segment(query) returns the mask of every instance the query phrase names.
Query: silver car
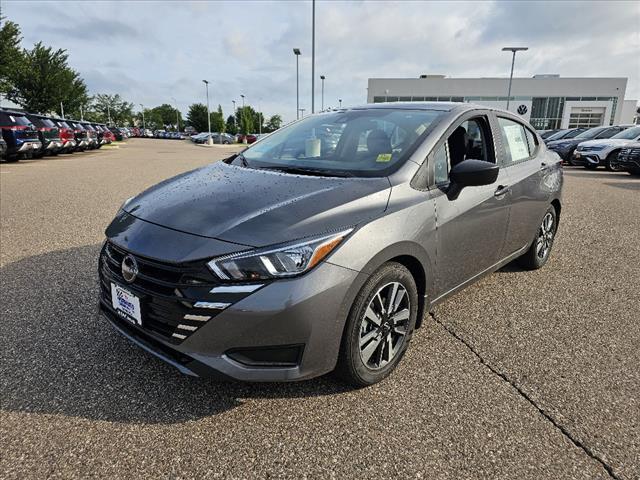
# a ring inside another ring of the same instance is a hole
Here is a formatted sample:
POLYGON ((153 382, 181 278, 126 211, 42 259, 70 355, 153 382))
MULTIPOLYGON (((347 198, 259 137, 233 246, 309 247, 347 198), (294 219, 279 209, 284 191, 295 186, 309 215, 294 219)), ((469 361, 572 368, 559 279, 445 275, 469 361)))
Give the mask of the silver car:
POLYGON ((100 310, 118 331, 137 344, 189 375, 229 377, 247 381, 289 381, 306 379, 334 371, 355 386, 370 385, 386 377, 401 360, 426 313, 449 296, 515 259, 524 269, 540 269, 549 258, 560 218, 562 178, 560 160, 523 119, 504 111, 460 103, 397 103, 369 105, 309 116, 262 139, 237 155, 160 183, 125 203, 106 231, 107 238, 100 256, 100 310))

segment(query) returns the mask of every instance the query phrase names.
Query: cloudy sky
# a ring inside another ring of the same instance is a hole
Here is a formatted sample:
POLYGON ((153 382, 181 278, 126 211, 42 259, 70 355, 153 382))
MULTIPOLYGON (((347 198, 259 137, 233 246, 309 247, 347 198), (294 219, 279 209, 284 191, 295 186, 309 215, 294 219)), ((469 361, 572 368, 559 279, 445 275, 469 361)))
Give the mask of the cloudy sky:
MULTIPOLYGON (((189 104, 206 99, 202 79, 209 79, 211 105, 221 104, 227 114, 232 108, 231 99, 240 102, 240 94, 267 114, 281 113, 286 121, 295 117, 295 59, 291 48, 300 47, 301 108, 311 109, 311 1, 248 2, 120 1, 49 2, 2 0, 2 14, 21 25, 25 47, 42 40, 45 44, 69 50, 70 64, 82 74, 91 93, 120 93, 129 101, 147 106, 175 102, 184 113, 189 104)), ((558 73, 564 76, 628 77, 627 99, 640 99, 640 2, 505 2, 444 2, 316 1, 316 76, 326 74, 325 105, 336 106, 340 97, 345 105, 365 103, 368 77, 416 77, 422 73, 443 74, 457 77, 508 76, 511 57, 500 49, 506 45, 526 45, 531 49, 517 57, 516 76, 531 76, 537 73, 558 73)), ((320 105, 320 80, 316 81, 316 107, 320 105)))

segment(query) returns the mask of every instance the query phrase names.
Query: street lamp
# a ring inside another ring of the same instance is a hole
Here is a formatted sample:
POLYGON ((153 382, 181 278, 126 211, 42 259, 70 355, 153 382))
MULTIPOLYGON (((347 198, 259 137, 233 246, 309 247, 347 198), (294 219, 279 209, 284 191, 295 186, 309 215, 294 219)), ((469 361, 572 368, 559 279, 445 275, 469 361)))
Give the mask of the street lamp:
POLYGON ((236 101, 234 100, 232 100, 233 108, 233 116, 234 128, 237 132, 236 114, 236 101))
POLYGON ((342 105, 342 99, 339 99, 339 106, 341 109, 342 105))
POLYGON ((324 81, 326 77, 323 75, 321 75, 320 78, 322 82, 321 83, 321 110, 324 111, 324 81))
POLYGON ((299 110, 300 112, 299 103, 299 57, 301 54, 301 52, 299 48, 294 48, 293 51, 296 57, 296 105, 297 119, 299 119, 299 110))
POLYGON ((179 112, 177 104, 177 100, 173 97, 171 97, 174 102, 176 106, 176 125, 177 131, 180 131, 179 120, 179 112))
POLYGON ((211 129, 210 120, 209 103, 208 86, 209 82, 206 80, 201 80, 205 83, 206 89, 207 110, 208 130, 208 145, 212 145, 211 129))
POLYGON ((306 109, 302 108, 301 108, 298 110, 302 113, 302 117, 304 117, 304 113, 306 109))
POLYGON ((242 99, 242 107, 244 110, 245 106, 245 95, 242 94, 240 95, 242 99))
MULTIPOLYGON (((146 126, 144 112, 144 108, 143 104, 139 104, 141 107, 142 114, 143 118, 143 130, 146 130, 146 126)), ((109 123, 111 123, 110 116, 110 112, 109 115, 109 123)), ((107 105, 108 111, 109 113, 109 105, 107 105)))
POLYGON ((312 0, 312 89, 311 110, 312 114, 315 113, 315 0, 312 0))
POLYGON ((509 108, 510 98, 512 85, 512 81, 515 61, 516 51, 524 51, 528 50, 528 47, 503 47, 501 51, 511 51, 513 55, 512 56, 512 61, 509 82, 507 100, 506 107, 507 111, 509 108))

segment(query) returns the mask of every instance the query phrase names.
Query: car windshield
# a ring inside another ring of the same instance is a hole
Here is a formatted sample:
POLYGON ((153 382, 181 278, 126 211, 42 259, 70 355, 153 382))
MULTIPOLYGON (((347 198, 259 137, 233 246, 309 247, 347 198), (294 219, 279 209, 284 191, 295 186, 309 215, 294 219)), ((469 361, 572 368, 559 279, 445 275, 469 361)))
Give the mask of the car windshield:
POLYGON ((567 135, 568 130, 562 130, 560 131, 555 133, 547 137, 546 140, 549 141, 563 138, 567 138, 564 136, 567 135))
POLYGON ((640 136, 640 125, 639 127, 635 127, 629 128, 611 137, 613 139, 622 139, 631 140, 636 139, 636 137, 640 136))
POLYGON ((311 116, 271 134, 243 152, 244 160, 249 167, 274 169, 330 175, 381 176, 403 162, 412 152, 415 146, 443 113, 433 110, 388 109, 376 109, 341 111, 311 116))
POLYGON ((589 139, 593 138, 597 135, 609 127, 595 127, 590 129, 589 129, 581 133, 574 138, 579 139, 589 139))

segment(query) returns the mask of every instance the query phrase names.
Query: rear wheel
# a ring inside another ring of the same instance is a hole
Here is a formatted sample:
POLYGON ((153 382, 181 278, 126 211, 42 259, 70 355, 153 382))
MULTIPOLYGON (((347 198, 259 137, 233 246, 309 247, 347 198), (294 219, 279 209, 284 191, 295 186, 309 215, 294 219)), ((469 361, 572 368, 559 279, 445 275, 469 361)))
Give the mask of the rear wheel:
POLYGON ((366 386, 379 382, 392 372, 401 360, 409 344, 416 322, 418 302, 417 288, 412 275, 405 267, 397 263, 390 262, 383 265, 372 275, 362 288, 355 300, 345 326, 336 372, 347 382, 358 387, 366 386))
POLYGON ((533 270, 541 268, 548 260, 553 244, 557 230, 557 214, 555 208, 551 205, 546 212, 538 229, 534 240, 527 252, 517 259, 518 263, 524 268, 528 270, 533 270))

